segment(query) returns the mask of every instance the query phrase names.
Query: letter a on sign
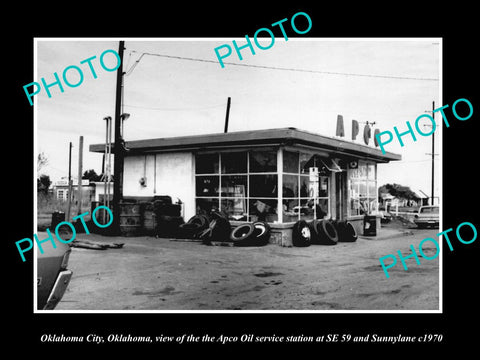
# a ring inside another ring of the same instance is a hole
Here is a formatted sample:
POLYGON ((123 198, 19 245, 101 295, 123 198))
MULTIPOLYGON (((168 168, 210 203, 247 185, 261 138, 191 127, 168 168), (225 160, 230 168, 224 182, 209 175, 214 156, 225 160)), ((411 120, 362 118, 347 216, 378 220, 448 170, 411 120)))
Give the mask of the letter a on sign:
POLYGON ((344 127, 343 116, 341 115, 337 115, 336 135, 337 136, 344 137, 345 135, 344 131, 344 127))

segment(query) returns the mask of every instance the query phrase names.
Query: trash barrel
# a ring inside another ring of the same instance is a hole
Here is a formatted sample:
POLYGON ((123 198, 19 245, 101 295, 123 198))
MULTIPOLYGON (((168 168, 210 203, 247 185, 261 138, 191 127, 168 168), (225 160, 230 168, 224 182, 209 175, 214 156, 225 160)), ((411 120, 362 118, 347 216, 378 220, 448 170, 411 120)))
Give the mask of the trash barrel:
POLYGON ((376 222, 376 216, 366 215, 364 218, 363 235, 366 236, 375 236, 377 235, 376 222))
POLYGON ((130 203, 124 202, 120 204, 120 233, 124 236, 137 236, 141 235, 142 231, 142 213, 141 204, 137 203, 130 203))
POLYGON ((65 213, 61 211, 55 211, 52 213, 52 217, 50 229, 55 229, 58 224, 63 221, 65 221, 65 213))
POLYGON ((142 228, 143 232, 147 235, 152 235, 155 233, 156 225, 156 216, 154 210, 153 203, 151 202, 144 202, 146 203, 142 203, 143 210, 142 223, 142 228))

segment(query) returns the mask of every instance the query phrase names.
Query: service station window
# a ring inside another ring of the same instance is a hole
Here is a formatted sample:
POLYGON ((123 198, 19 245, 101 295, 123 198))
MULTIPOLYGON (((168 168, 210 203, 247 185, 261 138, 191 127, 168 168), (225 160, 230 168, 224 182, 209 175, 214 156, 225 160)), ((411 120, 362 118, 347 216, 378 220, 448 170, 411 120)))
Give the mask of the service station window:
POLYGON ((329 179, 329 173, 325 172, 319 172, 317 198, 314 198, 315 191, 314 190, 315 183, 310 180, 310 168, 317 167, 321 164, 320 158, 316 155, 312 153, 308 153, 284 150, 283 155, 283 222, 294 222, 301 219, 306 220, 312 220, 315 215, 315 199, 316 201, 316 214, 317 218, 322 218, 329 213, 329 191, 328 187, 329 179))
POLYGON ((229 220, 246 221, 261 221, 274 222, 279 220, 278 208, 280 200, 283 222, 295 222, 300 219, 310 220, 314 218, 316 213, 317 218, 322 218, 330 213, 329 183, 330 179, 330 172, 322 164, 322 158, 312 153, 282 150, 280 155, 277 150, 267 149, 245 151, 227 151, 219 153, 196 154, 196 167, 195 176, 197 213, 209 213, 213 210, 220 210, 229 216, 229 220), (318 181, 313 181, 310 176, 311 167, 319 167, 318 181), (279 154, 283 159, 283 164, 276 164, 279 154), (279 190, 280 182, 282 185, 281 194, 279 190), (314 186, 318 187, 315 192, 314 186))
POLYGON ((352 162, 350 165, 349 174, 349 183, 350 181, 349 194, 350 201, 349 212, 349 216, 364 215, 370 214, 377 211, 378 206, 377 195, 376 164, 360 161, 352 166, 352 162))
POLYGON ((246 221, 252 221, 261 220, 271 222, 278 220, 277 211, 278 182, 277 167, 277 150, 256 150, 254 151, 236 151, 196 155, 196 199, 197 213, 209 213, 213 210, 220 210, 229 216, 229 220, 246 221))

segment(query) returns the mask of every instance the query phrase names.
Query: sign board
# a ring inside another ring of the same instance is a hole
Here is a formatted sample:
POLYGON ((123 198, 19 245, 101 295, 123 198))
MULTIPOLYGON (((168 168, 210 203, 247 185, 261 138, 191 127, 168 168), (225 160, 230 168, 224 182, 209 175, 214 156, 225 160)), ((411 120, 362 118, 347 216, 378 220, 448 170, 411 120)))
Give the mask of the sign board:
POLYGON ((318 167, 310 167, 309 170, 309 181, 312 182, 318 182, 318 167))

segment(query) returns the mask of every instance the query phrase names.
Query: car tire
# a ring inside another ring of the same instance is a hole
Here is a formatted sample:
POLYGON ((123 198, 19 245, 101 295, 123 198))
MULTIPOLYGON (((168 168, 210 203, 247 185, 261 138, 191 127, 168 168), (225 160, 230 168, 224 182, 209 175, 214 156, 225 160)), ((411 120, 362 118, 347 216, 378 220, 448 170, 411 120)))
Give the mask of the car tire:
POLYGON ((189 223, 187 221, 187 223, 180 225, 178 231, 178 238, 193 239, 195 239, 201 232, 205 230, 205 228, 200 225, 201 224, 195 222, 189 223))
POLYGON ((192 224, 198 224, 203 228, 207 228, 209 223, 209 219, 206 215, 200 214, 196 215, 195 215, 188 220, 187 223, 192 224))
POLYGON ((318 244, 325 245, 336 245, 338 241, 338 235, 337 231, 334 226, 332 221, 328 220, 321 220, 316 223, 316 228, 318 236, 318 244))
POLYGON ((337 227, 336 228, 338 233, 338 242, 355 242, 358 238, 357 232, 351 223, 347 221, 339 221, 333 224, 337 227))
POLYGON ((267 245, 269 242, 271 231, 271 229, 268 223, 262 221, 258 221, 253 223, 255 230, 253 234, 252 235, 255 239, 255 241, 256 245, 260 246, 267 245))
POLYGON ((255 226, 251 223, 246 223, 241 225, 240 225, 235 228, 231 231, 230 238, 230 239, 234 244, 236 246, 250 246, 252 243, 252 235, 254 234, 255 230, 255 226))
POLYGON ((323 220, 315 219, 310 222, 309 223, 310 228, 311 232, 311 244, 320 244, 318 231, 317 230, 317 224, 323 220))
POLYGON ((230 241, 231 227, 229 220, 223 217, 219 217, 214 219, 210 222, 210 230, 208 241, 230 241))
POLYGON ((304 220, 298 220, 294 225, 292 231, 292 242, 293 246, 300 247, 307 247, 311 245, 311 240, 312 236, 311 235, 312 233, 310 225, 304 220))

